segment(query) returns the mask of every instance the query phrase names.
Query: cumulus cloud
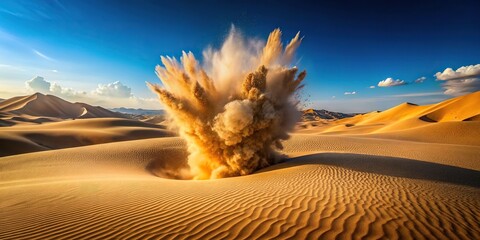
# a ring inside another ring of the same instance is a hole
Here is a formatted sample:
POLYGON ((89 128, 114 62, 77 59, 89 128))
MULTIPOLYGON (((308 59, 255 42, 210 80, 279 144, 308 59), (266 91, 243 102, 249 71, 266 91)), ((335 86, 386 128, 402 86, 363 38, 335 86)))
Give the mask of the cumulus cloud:
POLYGON ((417 78, 415 81, 415 83, 423 83, 426 79, 426 77, 422 76, 424 77, 417 78))
POLYGON ((345 92, 344 95, 354 95, 357 93, 354 91, 350 92, 345 92))
POLYGON ((38 76, 35 77, 25 82, 27 90, 34 92, 49 93, 50 91, 50 89, 51 83, 43 79, 45 78, 38 76))
POLYGON ((399 86, 407 84, 404 80, 399 80, 401 79, 394 80, 394 79, 389 77, 389 78, 386 79, 381 81, 378 83, 378 87, 388 87, 399 86))
POLYGON ((434 76, 438 79, 436 80, 445 81, 442 85, 445 94, 454 96, 458 96, 474 92, 480 90, 480 63, 475 65, 463 66, 454 71, 452 68, 447 68, 442 72, 437 72, 434 76))
POLYGON ((99 84, 97 88, 94 90, 94 94, 101 96, 111 97, 116 98, 129 98, 133 96, 131 92, 131 88, 127 86, 122 84, 119 80, 115 82, 106 84, 99 84))
POLYGON ((37 76, 33 78, 32 79, 25 82, 27 90, 30 92, 40 92, 46 94, 52 94, 60 97, 67 98, 71 99, 77 97, 82 97, 86 95, 86 92, 76 91, 71 88, 66 88, 54 82, 53 83, 46 80, 43 77, 37 76))
POLYGON ((373 86, 368 87, 371 89, 374 89, 376 87, 372 85, 373 86))
POLYGON ((77 91, 71 88, 69 88, 63 87, 56 83, 52 83, 50 87, 50 91, 55 95, 68 98, 84 97, 87 93, 83 91, 77 91))
POLYGON ((452 68, 447 68, 442 72, 438 72, 434 75, 437 79, 438 80, 447 80, 445 81, 452 80, 466 79, 473 78, 479 78, 480 76, 480 64, 476 64, 476 65, 463 66, 454 71, 452 68))
POLYGON ((156 97, 146 98, 133 95, 130 87, 126 86, 119 82, 115 82, 107 84, 101 84, 95 89, 87 92, 85 91, 78 91, 61 85, 55 82, 51 82, 40 76, 37 76, 25 82, 26 90, 31 93, 36 92, 40 92, 46 94, 54 95, 69 101, 84 102, 93 105, 99 105, 105 107, 132 107, 136 108, 140 107, 150 109, 158 109, 159 105, 156 97))

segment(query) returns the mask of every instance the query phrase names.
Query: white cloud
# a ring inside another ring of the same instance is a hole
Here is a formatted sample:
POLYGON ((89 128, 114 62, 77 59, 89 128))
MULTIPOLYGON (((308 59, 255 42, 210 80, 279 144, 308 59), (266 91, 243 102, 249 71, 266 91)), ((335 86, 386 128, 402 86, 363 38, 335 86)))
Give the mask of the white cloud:
POLYGON ((56 83, 52 83, 50 87, 50 91, 55 95, 63 97, 72 99, 76 99, 79 97, 85 97, 87 93, 83 91, 76 91, 71 88, 69 88, 63 87, 56 83))
POLYGON ((354 95, 357 93, 354 91, 350 92, 345 92, 344 95, 354 95))
POLYGON ((416 79, 415 82, 416 83, 423 83, 426 79, 427 78, 423 76, 421 77, 416 79))
POLYGON ((334 99, 337 97, 335 96, 330 97, 333 99, 334 99))
POLYGON ((32 79, 25 82, 27 89, 30 92, 40 92, 46 94, 53 94, 60 97, 69 99, 73 100, 80 97, 80 98, 86 96, 86 92, 84 92, 76 91, 70 88, 65 88, 54 82, 54 83, 47 81, 42 77, 38 76, 37 76, 33 78, 32 79))
POLYGON ((392 78, 388 78, 384 80, 383 80, 378 83, 378 87, 387 87, 398 86, 407 84, 404 80, 400 80, 400 79, 395 80, 392 78))
POLYGON ((161 109, 162 107, 157 98, 153 97, 149 98, 145 98, 134 96, 131 92, 131 88, 117 81, 109 84, 101 84, 94 90, 88 92, 75 90, 71 88, 65 87, 57 83, 45 80, 43 77, 38 76, 25 82, 28 92, 41 92, 41 93, 54 95, 62 98, 68 101, 77 102, 84 102, 93 105, 98 105, 109 108, 118 107, 130 107, 137 108, 139 107, 147 109, 161 109))
POLYGON ((476 78, 480 77, 480 64, 476 64, 476 65, 463 66, 454 71, 453 70, 452 68, 447 68, 442 72, 438 72, 434 75, 437 79, 438 80, 454 80, 470 78, 476 78))
POLYGON ((52 71, 51 69, 51 72, 58 73, 58 70, 53 69, 52 71))
POLYGON ((131 92, 131 88, 125 85, 118 81, 115 82, 106 84, 99 84, 97 88, 94 90, 94 94, 101 96, 117 98, 129 98, 133 96, 131 92))
POLYGON ((466 94, 480 90, 480 63, 475 65, 463 66, 454 71, 452 68, 447 68, 442 72, 438 72, 434 75, 438 80, 445 81, 442 85, 445 94, 449 95, 458 96, 466 94))
POLYGON ((48 93, 50 92, 50 89, 51 83, 43 79, 45 78, 38 76, 37 76, 33 78, 32 79, 25 82, 27 90, 35 92, 48 93))
POLYGON ((373 86, 368 87, 371 89, 374 89, 376 87, 372 85, 373 86))
POLYGON ((34 49, 32 51, 38 56, 46 60, 50 61, 54 61, 55 60, 38 51, 34 49))

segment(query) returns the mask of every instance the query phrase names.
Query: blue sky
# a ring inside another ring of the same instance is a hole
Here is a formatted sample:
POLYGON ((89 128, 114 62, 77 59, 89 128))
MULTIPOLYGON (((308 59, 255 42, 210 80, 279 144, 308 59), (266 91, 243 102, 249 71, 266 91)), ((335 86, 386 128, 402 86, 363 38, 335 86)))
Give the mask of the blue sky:
POLYGON ((480 1, 380 1, 320 1, 314 4, 308 2, 242 1, 235 3, 228 1, 121 1, 36 1, 2 0, 0 4, 0 99, 40 90, 59 95, 69 100, 113 107, 121 106, 151 108, 162 108, 145 85, 145 81, 158 82, 153 68, 160 63, 159 55, 179 56, 182 50, 188 50, 199 56, 207 45, 219 47, 233 24, 247 36, 266 39, 269 32, 278 27, 282 29, 285 41, 300 31, 304 38, 296 57, 298 67, 308 72, 304 94, 310 107, 349 112, 361 112, 385 109, 406 101, 422 104, 437 102, 457 95, 479 90, 480 56, 480 1), (461 67, 456 73, 460 80, 447 79, 445 69, 452 68, 454 72, 461 67), (389 81, 380 88, 378 83, 389 78, 399 81, 389 81), (465 79, 467 69, 474 77, 465 79), (427 78, 421 83, 414 83, 420 77, 427 78), (445 74, 435 76, 438 71, 445 74))

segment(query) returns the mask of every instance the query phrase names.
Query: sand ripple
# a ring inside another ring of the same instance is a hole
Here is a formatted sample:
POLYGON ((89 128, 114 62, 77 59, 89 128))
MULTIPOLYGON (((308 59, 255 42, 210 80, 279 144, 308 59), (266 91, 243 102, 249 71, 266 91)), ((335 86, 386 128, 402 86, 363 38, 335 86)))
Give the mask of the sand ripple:
MULTIPOLYGON (((480 175, 479 171, 406 159, 359 154, 333 153, 316 153, 304 155, 249 176, 203 181, 174 180, 156 177, 148 168, 152 162, 135 160, 123 162, 119 156, 115 163, 136 169, 131 171, 123 170, 116 175, 109 176, 101 173, 92 176, 61 179, 54 181, 45 177, 24 185, 6 184, 0 186, 0 239, 107 239, 276 239, 300 238, 313 239, 407 238, 422 239, 480 239, 480 189, 477 185, 480 175), (438 177, 440 173, 464 175, 465 181, 450 181, 446 178, 438 177), (414 174, 401 170, 403 165, 420 173, 414 174), (433 175, 421 173, 428 168, 437 168, 433 175), (139 171, 140 165, 144 166, 144 172, 139 171), (376 166, 381 159, 384 165, 376 166), (400 171, 389 171, 396 168, 400 171)), ((155 163, 160 166, 162 152, 147 151, 152 140, 142 140, 129 143, 138 145, 137 153, 128 157, 141 156, 146 159, 160 154, 155 163)), ((170 159, 181 153, 174 149, 162 153, 170 159)), ((179 144, 165 139, 156 143, 174 146, 179 144)), ((122 143, 106 144, 106 152, 111 152, 108 148, 122 143)), ((61 150, 64 156, 75 149, 61 150)), ((9 162, 16 160, 12 157, 0 159, 9 162)), ((103 164, 98 161, 87 165, 103 164)), ((51 151, 43 154, 52 154, 58 151, 51 151)), ((7 171, 10 166, 2 165, 7 171)))

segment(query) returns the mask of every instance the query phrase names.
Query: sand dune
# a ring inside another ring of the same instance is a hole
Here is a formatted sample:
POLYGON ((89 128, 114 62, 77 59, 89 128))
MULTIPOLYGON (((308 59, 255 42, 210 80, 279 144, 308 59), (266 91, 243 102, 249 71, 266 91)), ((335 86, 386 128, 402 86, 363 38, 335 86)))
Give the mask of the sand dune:
POLYGON ((0 128, 1 153, 8 156, 0 157, 0 239, 42 239, 53 238, 76 239, 142 239, 149 238, 172 239, 337 239, 381 238, 386 239, 480 239, 480 128, 478 103, 480 96, 479 92, 427 106, 404 104, 383 112, 374 112, 334 121, 312 121, 300 124, 295 134, 285 142, 283 153, 289 157, 285 161, 247 176, 202 181, 180 180, 187 167, 186 160, 187 154, 185 142, 160 126, 132 120, 114 118, 82 119, 31 125, 22 124, 0 128), (23 149, 29 149, 30 153, 11 155, 23 149))
POLYGON ((165 127, 134 120, 115 118, 96 118, 94 119, 80 119, 60 122, 46 123, 39 125, 21 125, 5 128, 0 128, 0 142, 3 148, 0 152, 0 156, 4 156, 39 151, 74 147, 111 142, 150 138, 172 136, 176 134, 165 129, 165 127))
MULTIPOLYGON (((311 123, 298 128, 299 132, 307 133, 326 134, 356 134, 385 133, 389 133, 422 127, 430 128, 438 123, 453 122, 461 128, 474 125, 463 124, 462 122, 479 122, 480 118, 480 91, 466 95, 454 98, 436 104, 420 106, 410 103, 404 103, 382 112, 372 112, 334 121, 327 122, 323 121, 315 126, 311 123)), ((451 130, 454 124, 449 124, 451 130)), ((454 142, 459 139, 453 139, 454 142)))
POLYGON ((435 124, 429 124, 424 126, 398 131, 379 133, 373 133, 364 136, 368 137, 372 137, 394 139, 413 141, 439 143, 458 144, 480 146, 480 121, 464 121, 462 122, 443 122, 435 124))
POLYGON ((46 95, 39 93, 35 93, 34 95, 15 97, 0 102, 0 116, 1 120, 0 125, 8 126, 26 122, 35 123, 39 123, 53 121, 60 121, 64 119, 91 118, 112 117, 124 117, 122 114, 110 111, 101 107, 94 107, 84 103, 71 103, 55 96, 51 95, 46 95))
MULTIPOLYGON (((395 157, 372 156, 383 152, 381 148, 363 147, 371 150, 371 154, 321 153, 332 149, 321 147, 331 140, 329 136, 312 136, 308 141, 311 147, 318 146, 313 151, 249 176, 203 181, 185 181, 162 178, 162 174, 183 167, 186 155, 183 141, 178 138, 151 139, 105 144, 6 157, 1 159, 2 179, 0 194, 3 200, 0 221, 2 239, 43 238, 58 236, 65 238, 179 238, 336 238, 382 237, 387 238, 453 238, 474 239, 480 237, 479 166, 475 157, 461 154, 467 149, 451 149, 441 145, 435 150, 441 157, 456 154, 465 162, 431 163, 427 154, 417 156, 421 161, 395 157), (467 165, 476 170, 468 170, 467 165)), ((339 137, 338 141, 348 146, 363 145, 349 137, 339 137)), ((289 141, 289 148, 305 144, 301 134, 289 141)), ((392 141, 384 147, 395 147, 396 141, 392 141)), ((354 146, 350 152, 357 152, 354 146)))
POLYGON ((333 119, 340 119, 344 118, 351 117, 354 115, 352 114, 348 114, 337 112, 333 112, 325 110, 306 109, 308 110, 303 110, 302 115, 302 121, 311 121, 315 120, 328 119, 328 120, 333 119))

